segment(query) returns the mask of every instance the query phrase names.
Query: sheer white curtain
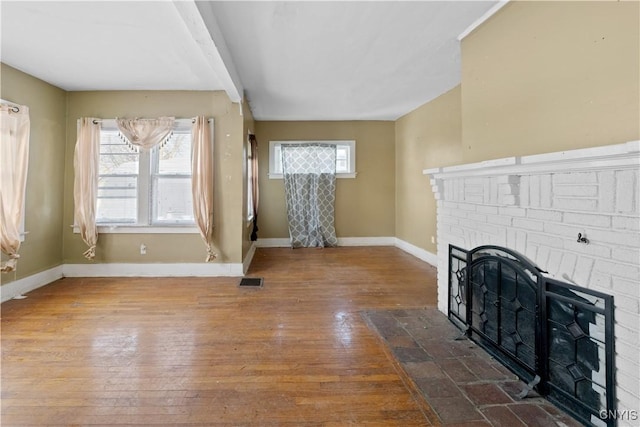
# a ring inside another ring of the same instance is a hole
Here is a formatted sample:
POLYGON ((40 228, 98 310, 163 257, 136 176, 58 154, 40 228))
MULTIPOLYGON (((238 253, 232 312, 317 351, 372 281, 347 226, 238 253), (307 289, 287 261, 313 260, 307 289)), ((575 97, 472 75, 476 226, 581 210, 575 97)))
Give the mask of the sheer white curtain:
POLYGON ((213 230, 214 226, 213 217, 213 187, 214 183, 213 172, 213 146, 210 125, 205 117, 199 115, 194 122, 192 132, 193 139, 192 144, 192 189, 194 218, 207 249, 207 253, 206 262, 211 262, 218 256, 213 250, 213 230))
POLYGON ((1 104, 0 109, 0 231, 1 249, 10 259, 1 265, 1 272, 8 272, 13 271, 17 268, 18 253, 20 246, 20 227, 22 222, 28 165, 30 126, 29 109, 25 106, 14 106, 1 104))
POLYGON ((98 120, 93 118, 80 118, 78 122, 78 135, 74 155, 74 221, 79 228, 82 239, 90 247, 82 254, 88 259, 94 259, 98 235, 95 219, 96 215, 99 163, 100 139, 100 126, 98 120))

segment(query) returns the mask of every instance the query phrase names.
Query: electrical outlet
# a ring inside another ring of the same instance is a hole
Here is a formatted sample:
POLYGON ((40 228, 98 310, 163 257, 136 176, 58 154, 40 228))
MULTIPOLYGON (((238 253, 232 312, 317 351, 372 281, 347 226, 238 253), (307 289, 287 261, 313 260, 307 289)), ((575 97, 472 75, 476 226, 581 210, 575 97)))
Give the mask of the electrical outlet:
POLYGON ((141 244, 140 247, 140 254, 142 255, 146 255, 146 252, 147 248, 145 244, 141 244))
POLYGON ((435 244, 435 236, 431 236, 431 243, 434 244, 435 244))

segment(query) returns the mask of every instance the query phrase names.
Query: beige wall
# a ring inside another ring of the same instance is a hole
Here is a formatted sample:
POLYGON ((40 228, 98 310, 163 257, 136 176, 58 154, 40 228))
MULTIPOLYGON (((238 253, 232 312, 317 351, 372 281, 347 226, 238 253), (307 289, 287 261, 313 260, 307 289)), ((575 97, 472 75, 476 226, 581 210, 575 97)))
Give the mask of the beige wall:
MULTIPOLYGON (((214 118, 215 137, 214 160, 215 169, 214 212, 214 242, 218 257, 216 262, 237 263, 242 261, 242 234, 243 178, 242 174, 243 120, 237 104, 232 104, 224 92, 150 91, 103 91, 99 92, 69 92, 68 97, 68 111, 65 165, 64 228, 64 262, 69 264, 89 262, 81 255, 87 247, 78 234, 74 234, 68 225, 73 224, 73 155, 76 138, 76 123, 78 118, 84 116, 105 118, 126 117, 154 117, 169 115, 180 118, 201 115, 214 118)), ((203 262, 206 256, 206 249, 199 234, 100 234, 98 241, 95 262, 100 263, 112 262, 133 263, 174 262, 203 262), (139 255, 139 247, 143 242, 147 247, 147 255, 139 255)))
POLYGON ((397 120, 395 128, 396 178, 396 237, 436 254, 436 244, 431 242, 431 236, 436 237, 436 206, 428 176, 423 175, 423 169, 462 163, 461 91, 459 85, 455 88, 397 120))
POLYGON ((4 284, 61 265, 63 260, 62 241, 62 229, 63 195, 66 93, 60 89, 6 65, 1 63, 0 88, 0 98, 28 106, 30 111, 30 140, 29 169, 27 178, 25 227, 28 232, 19 252, 21 256, 16 272, 1 274, 0 281, 4 284))
POLYGON ((336 191, 335 220, 337 237, 378 237, 395 235, 395 196, 394 123, 382 121, 306 122, 266 122, 256 121, 256 133, 259 143, 260 185, 261 196, 259 222, 259 238, 285 238, 289 236, 287 227, 283 180, 268 179, 269 159, 269 140, 356 140, 356 170, 358 174, 355 179, 338 179, 336 191))
POLYGON ((639 2, 567 2, 525 2, 515 1, 510 3, 462 41, 462 101, 463 135, 466 162, 511 156, 532 154, 626 142, 640 138, 639 2))
POLYGON ((640 139, 640 89, 639 2, 516 2, 510 3, 462 41, 462 85, 397 120, 396 126, 396 237, 434 253, 437 249, 429 240, 435 233, 435 204, 427 178, 421 175, 422 169, 500 158, 619 143, 640 139))

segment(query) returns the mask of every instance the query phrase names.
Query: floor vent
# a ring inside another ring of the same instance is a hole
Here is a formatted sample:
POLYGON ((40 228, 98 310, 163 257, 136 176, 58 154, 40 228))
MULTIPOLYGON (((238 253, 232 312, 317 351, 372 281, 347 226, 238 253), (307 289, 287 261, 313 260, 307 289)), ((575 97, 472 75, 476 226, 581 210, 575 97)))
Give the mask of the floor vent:
POLYGON ((242 278, 239 284, 240 287, 262 287, 263 285, 263 278, 242 278))

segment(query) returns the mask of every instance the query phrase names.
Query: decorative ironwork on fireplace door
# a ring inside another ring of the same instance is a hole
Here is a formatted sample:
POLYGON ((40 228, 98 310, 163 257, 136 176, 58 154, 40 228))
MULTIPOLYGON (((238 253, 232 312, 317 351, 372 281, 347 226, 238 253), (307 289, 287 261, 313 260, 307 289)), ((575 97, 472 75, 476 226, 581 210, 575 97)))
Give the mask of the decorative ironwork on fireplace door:
POLYGON ((601 419, 602 414, 610 414, 615 408, 613 310, 613 297, 605 294, 553 279, 523 255, 509 249, 495 246, 482 246, 469 251, 450 244, 449 251, 449 286, 448 315, 452 322, 465 331, 466 335, 484 348, 522 379, 535 387, 537 391, 585 424, 597 426, 615 426, 614 417, 601 419))

